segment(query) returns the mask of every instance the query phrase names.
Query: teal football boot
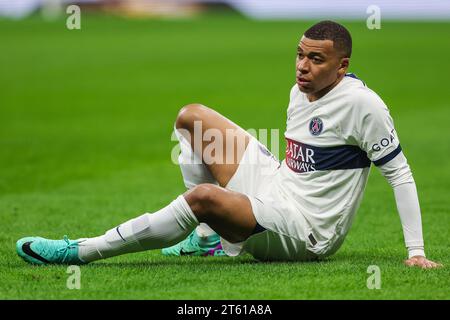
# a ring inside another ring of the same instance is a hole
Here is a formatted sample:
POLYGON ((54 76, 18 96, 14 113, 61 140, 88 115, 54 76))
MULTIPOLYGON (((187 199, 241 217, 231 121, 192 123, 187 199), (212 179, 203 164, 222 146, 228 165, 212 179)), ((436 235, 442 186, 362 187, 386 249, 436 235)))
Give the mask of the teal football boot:
POLYGON ((217 233, 206 237, 199 237, 195 230, 186 238, 186 239, 175 245, 167 248, 162 249, 162 254, 166 256, 226 256, 224 251, 220 242, 220 237, 217 233))
POLYGON ((71 240, 64 236, 63 240, 51 240, 40 237, 26 237, 17 241, 16 246, 17 254, 28 263, 39 265, 54 264, 80 265, 86 263, 78 257, 78 242, 71 240))

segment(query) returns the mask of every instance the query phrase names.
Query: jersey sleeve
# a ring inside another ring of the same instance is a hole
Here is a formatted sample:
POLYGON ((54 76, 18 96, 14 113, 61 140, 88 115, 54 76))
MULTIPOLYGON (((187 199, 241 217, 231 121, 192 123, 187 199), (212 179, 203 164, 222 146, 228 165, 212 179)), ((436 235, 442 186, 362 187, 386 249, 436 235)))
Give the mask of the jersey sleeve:
POLYGON ((381 99, 374 92, 366 93, 359 99, 358 104, 359 113, 356 126, 358 141, 360 148, 366 152, 369 159, 377 166, 381 166, 389 162, 402 152, 398 136, 394 127, 394 123, 387 107, 381 99))

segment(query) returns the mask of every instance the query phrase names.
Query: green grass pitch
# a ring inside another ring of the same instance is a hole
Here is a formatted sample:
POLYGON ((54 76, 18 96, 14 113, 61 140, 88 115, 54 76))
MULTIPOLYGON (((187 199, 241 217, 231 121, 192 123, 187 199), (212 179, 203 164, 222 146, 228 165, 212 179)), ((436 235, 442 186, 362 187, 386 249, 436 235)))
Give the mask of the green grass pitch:
POLYGON ((367 30, 364 21, 346 23, 354 37, 354 50, 350 68, 384 99, 390 108, 405 153, 412 168, 420 196, 427 256, 446 265, 440 270, 409 269, 401 264, 406 255, 401 228, 391 188, 373 167, 363 202, 344 245, 336 255, 317 263, 259 263, 248 255, 236 258, 165 258, 157 250, 118 257, 81 267, 81 290, 70 290, 65 286, 68 275, 64 266, 36 267, 27 265, 15 254, 15 241, 22 236, 37 235, 51 238, 95 236, 132 217, 159 209, 185 190, 178 167, 171 163, 170 153, 175 143, 170 138, 175 117, 180 107, 190 102, 200 102, 214 108, 245 128, 279 128, 283 133, 290 87, 294 84, 294 60, 298 38, 311 22, 250 21, 235 15, 206 16, 192 20, 130 20, 110 17, 82 15, 82 30, 70 31, 65 28, 65 21, 45 22, 36 17, 19 22, 0 20, 0 299, 450 299, 449 251, 450 201, 450 124, 449 92, 450 62, 449 23, 405 23, 383 22, 381 30, 367 30), (369 290, 366 286, 370 264, 381 268, 381 290, 369 290))

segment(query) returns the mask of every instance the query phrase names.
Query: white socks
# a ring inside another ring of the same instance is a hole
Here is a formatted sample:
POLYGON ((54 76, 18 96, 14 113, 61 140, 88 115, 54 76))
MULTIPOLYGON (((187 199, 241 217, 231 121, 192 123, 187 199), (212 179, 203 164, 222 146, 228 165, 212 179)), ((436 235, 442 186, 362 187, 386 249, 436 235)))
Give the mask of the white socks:
MULTIPOLYGON (((202 183, 218 184, 217 182, 199 156, 193 151, 189 142, 175 127, 174 131, 178 139, 181 151, 178 160, 186 188, 190 189, 202 183)), ((197 236, 206 237, 217 233, 206 224, 202 222, 196 229, 197 236)))
POLYGON ((180 196, 166 207, 152 214, 147 213, 126 222, 108 231, 103 235, 98 237, 85 239, 79 239, 79 258, 86 262, 97 260, 128 253, 167 247, 175 244, 187 237, 199 223, 196 217, 183 196, 180 196))
MULTIPOLYGON (((197 225, 196 232, 200 237, 206 237, 216 233, 206 223, 199 223, 183 196, 180 196, 168 206, 153 214, 145 214, 128 221, 98 237, 85 239, 79 239, 79 258, 86 262, 102 259, 122 254, 167 247, 175 244, 186 238, 197 225)), ((197 185, 204 183, 218 184, 202 160, 192 149, 191 145, 179 131, 175 129, 176 135, 179 141, 181 152, 179 156, 179 163, 185 185, 189 190, 197 185)))
POLYGON ((175 128, 175 133, 179 141, 180 148, 181 152, 178 159, 179 164, 182 174, 185 185, 188 190, 198 185, 203 183, 218 184, 207 167, 203 162, 201 158, 193 151, 191 146, 188 140, 175 128))
POLYGON ((195 230, 198 236, 202 238, 204 238, 214 234, 216 234, 216 232, 214 230, 210 228, 208 224, 204 223, 200 223, 195 230))

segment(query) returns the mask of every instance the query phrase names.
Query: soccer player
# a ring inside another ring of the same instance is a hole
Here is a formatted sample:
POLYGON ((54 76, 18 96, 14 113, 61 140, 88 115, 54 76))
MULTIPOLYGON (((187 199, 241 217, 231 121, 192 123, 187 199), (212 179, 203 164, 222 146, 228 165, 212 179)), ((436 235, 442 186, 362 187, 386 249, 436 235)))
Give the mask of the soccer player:
POLYGON ((81 264, 122 254, 161 248, 166 255, 224 255, 235 256, 247 251, 261 261, 309 261, 329 256, 336 252, 342 244, 361 201, 372 163, 377 167, 392 186, 402 225, 408 257, 405 261, 406 265, 432 269, 441 265, 425 258, 420 209, 415 183, 388 110, 379 96, 354 75, 347 73, 352 50, 351 36, 345 27, 332 21, 322 21, 309 28, 300 40, 296 61, 296 84, 291 88, 287 117, 286 142, 286 159, 280 163, 263 145, 241 128, 213 110, 198 104, 190 104, 181 109, 176 122, 176 132, 181 146, 180 165, 188 191, 160 210, 152 214, 146 213, 109 230, 102 235, 92 238, 53 240, 36 237, 19 239, 16 246, 18 254, 27 262, 38 264, 81 264), (220 139, 223 144, 212 153, 212 145, 219 146, 220 139))

